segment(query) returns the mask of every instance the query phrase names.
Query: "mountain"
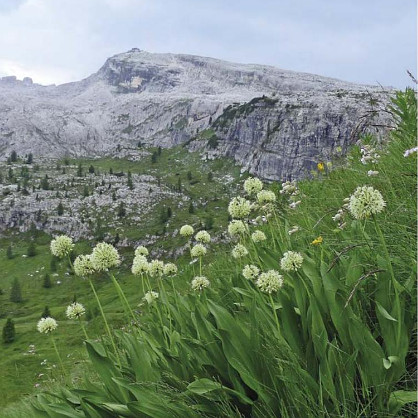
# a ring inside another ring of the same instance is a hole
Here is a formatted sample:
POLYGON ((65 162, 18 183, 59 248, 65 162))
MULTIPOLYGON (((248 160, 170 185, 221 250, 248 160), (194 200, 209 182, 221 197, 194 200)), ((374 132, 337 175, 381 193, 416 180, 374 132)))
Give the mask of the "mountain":
POLYGON ((154 146, 169 147, 182 144, 193 150, 200 150, 209 158, 229 156, 252 173, 267 179, 299 178, 310 172, 320 160, 326 160, 336 153, 344 153, 350 145, 356 141, 359 133, 366 129, 379 130, 376 126, 385 125, 385 120, 376 110, 388 101, 388 93, 379 87, 360 85, 315 75, 284 70, 269 66, 232 63, 215 59, 181 54, 156 54, 135 49, 109 58, 98 72, 83 80, 58 86, 43 86, 35 84, 28 78, 18 82, 14 77, 3 77, 0 81, 0 158, 5 159, 13 149, 21 155, 31 153, 48 157, 63 157, 132 156, 140 146, 154 146))

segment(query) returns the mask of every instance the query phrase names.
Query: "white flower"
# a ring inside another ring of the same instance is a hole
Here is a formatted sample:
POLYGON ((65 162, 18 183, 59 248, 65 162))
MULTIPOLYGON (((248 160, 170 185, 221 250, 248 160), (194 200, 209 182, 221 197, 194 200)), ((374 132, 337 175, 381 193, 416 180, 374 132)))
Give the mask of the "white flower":
POLYGON ((240 220, 232 220, 228 226, 228 232, 232 237, 244 234, 247 230, 248 229, 246 224, 244 224, 244 222, 240 220))
POLYGON ((254 265, 246 265, 243 269, 242 273, 245 278, 249 280, 254 279, 256 279, 258 276, 260 271, 258 267, 254 265))
POLYGON ((414 147, 414 148, 409 149, 404 152, 404 157, 408 157, 410 155, 414 153, 417 153, 418 151, 418 147, 414 147))
POLYGON ((53 331, 57 328, 58 325, 56 320, 50 317, 45 317, 47 318, 43 318, 38 322, 37 326, 37 330, 41 333, 43 333, 47 334, 53 331))
POLYGON ((149 304, 151 304, 156 300, 159 298, 159 293, 154 291, 149 291, 147 292, 146 292, 143 299, 149 304))
POLYGON ((257 193, 257 197, 258 203, 262 205, 268 203, 272 203, 276 201, 276 196, 273 191, 263 190, 257 193))
POLYGON ((291 235, 299 231, 300 230, 299 226, 293 226, 291 230, 288 231, 288 235, 291 235))
POLYGON ((261 273, 259 277, 256 281, 256 285, 262 292, 270 294, 279 290, 283 285, 283 278, 277 271, 273 270, 267 271, 269 272, 261 273))
POLYGON ((241 197, 236 197, 229 203, 228 210, 229 214, 234 218, 236 219, 240 219, 244 218, 248 216, 251 210, 251 202, 241 197))
POLYGON ((55 239, 51 241, 50 246, 51 253, 55 256, 61 258, 68 256, 72 251, 74 247, 73 240, 69 237, 65 235, 62 235, 55 238, 55 239))
POLYGON ((238 244, 233 248, 232 252, 232 256, 235 258, 240 258, 245 256, 249 253, 248 252, 247 248, 243 245, 242 244, 238 244))
POLYGON ((83 305, 79 303, 75 302, 74 302, 67 307, 66 311, 66 315, 68 319, 72 319, 72 320, 81 318, 85 313, 85 309, 83 305))
POLYGON ((148 273, 149 271, 149 264, 145 256, 143 255, 136 255, 133 261, 132 267, 131 270, 134 275, 140 275, 144 273, 148 273))
POLYGON ((251 196, 252 195, 259 192, 263 189, 263 184, 259 179, 255 178, 248 178, 244 183, 244 189, 247 194, 251 196))
POLYGON ((292 209, 296 209, 298 205, 299 206, 301 203, 300 199, 299 201, 293 202, 289 204, 289 207, 292 209))
POLYGON ((185 237, 191 237, 193 235, 194 231, 193 227, 189 225, 185 225, 181 227, 180 231, 180 235, 184 236, 185 237))
POLYGON ((297 252, 292 251, 288 251, 284 253, 280 263, 282 270, 287 271, 297 271, 301 266, 303 262, 303 258, 301 254, 297 252))
POLYGON ((295 181, 289 182, 291 181, 287 181, 283 183, 282 184, 282 189, 280 190, 280 194, 286 194, 291 195, 298 191, 297 186, 295 181))
POLYGON ((377 171, 369 170, 367 173, 368 176, 375 176, 379 174, 379 171, 377 171))
POLYGON ((209 243, 211 239, 211 237, 209 233, 208 232, 203 230, 198 232, 195 237, 196 241, 204 243, 209 243))
POLYGON ((206 277, 202 276, 197 276, 192 280, 191 285, 191 286, 194 291, 201 291, 205 288, 209 287, 210 283, 208 279, 206 277))
POLYGON ((259 230, 257 230, 252 233, 251 237, 254 243, 256 243, 264 241, 267 239, 265 233, 259 230))
POLYGON ((135 249, 135 256, 141 255, 146 257, 147 256, 149 255, 149 252, 147 248, 143 246, 140 246, 135 249))
POLYGON ((94 273, 95 271, 92 263, 91 256, 92 255, 78 255, 74 262, 74 271, 77 276, 81 277, 85 277, 90 275, 94 273))
POLYGON ((172 276, 176 274, 177 274, 178 269, 177 266, 173 263, 168 263, 164 265, 164 275, 167 276, 172 276))
POLYGON ((205 254, 206 256, 207 251, 206 247, 201 244, 196 244, 191 250, 191 256, 195 258, 204 256, 205 254))
POLYGON ((110 268, 119 266, 121 261, 120 262, 120 257, 118 252, 115 247, 110 244, 102 242, 103 243, 98 243, 92 252, 91 259, 93 266, 96 271, 106 271, 110 268))
POLYGON ((354 193, 350 197, 349 207, 348 208, 350 212, 355 219, 364 219, 369 217, 372 215, 380 213, 384 208, 386 204, 380 192, 372 187, 370 186, 361 186, 356 189, 354 193))
POLYGON ((158 260, 152 260, 149 264, 149 272, 152 277, 159 276, 161 276, 164 272, 164 264, 162 261, 158 260))

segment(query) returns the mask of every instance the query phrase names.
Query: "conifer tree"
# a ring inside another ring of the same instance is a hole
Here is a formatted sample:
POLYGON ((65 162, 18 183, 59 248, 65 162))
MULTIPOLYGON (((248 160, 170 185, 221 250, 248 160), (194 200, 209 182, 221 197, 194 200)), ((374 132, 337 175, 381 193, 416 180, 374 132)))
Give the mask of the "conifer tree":
POLYGON ((16 303, 21 303, 22 301, 22 296, 20 284, 17 278, 15 278, 15 279, 12 286, 10 296, 10 301, 16 303))
POLYGON ((51 288, 52 286, 52 284, 50 276, 47 272, 44 277, 43 286, 45 288, 51 288))
POLYGON ((51 315, 50 311, 48 306, 45 306, 43 313, 42 312, 41 318, 43 318, 50 317, 51 315))
POLYGON ((2 335, 4 344, 5 343, 10 343, 14 341, 15 337, 15 328, 13 320, 10 318, 8 318, 3 328, 2 335))

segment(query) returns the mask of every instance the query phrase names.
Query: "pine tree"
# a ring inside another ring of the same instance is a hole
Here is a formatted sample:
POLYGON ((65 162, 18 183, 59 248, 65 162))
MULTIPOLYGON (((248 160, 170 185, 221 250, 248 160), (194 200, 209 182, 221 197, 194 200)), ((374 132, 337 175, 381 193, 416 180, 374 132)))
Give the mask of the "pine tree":
POLYGON ((188 212, 191 214, 195 213, 195 211, 194 207, 193 202, 190 202, 189 205, 188 212))
POLYGON ((208 181, 212 182, 213 180, 213 173, 211 172, 209 172, 207 176, 208 181))
POLYGON ((16 303, 21 303, 22 301, 22 297, 20 284, 17 278, 15 278, 15 279, 12 286, 10 296, 10 301, 16 303))
POLYGON ((156 152, 153 152, 151 159, 152 164, 153 163, 156 163, 157 161, 157 156, 158 156, 156 152))
POLYGON ((10 161, 12 162, 16 162, 17 160, 17 154, 15 150, 13 150, 10 155, 10 161))
POLYGON ((43 190, 49 190, 50 188, 49 182, 48 179, 48 175, 44 175, 46 176, 41 180, 41 184, 40 185, 43 190))
POLYGON ((132 175, 130 171, 128 171, 128 177, 127 184, 130 190, 133 190, 134 186, 133 187, 132 175))
POLYGON ((10 244, 7 249, 6 255, 8 259, 12 259, 14 257, 13 254, 12 247, 10 244))
POLYGON ((64 207, 62 203, 61 202, 58 204, 57 211, 58 216, 59 216, 63 215, 64 211, 64 207))
POLYGON ((33 162, 33 154, 31 153, 29 153, 26 163, 28 164, 32 164, 33 162))
POLYGON ((88 197, 90 193, 89 192, 88 186, 86 184, 83 189, 83 197, 88 197))
POLYGON ((79 163, 78 166, 77 171, 77 175, 78 177, 82 177, 83 175, 83 171, 81 163, 79 163))
POLYGON ((10 343, 14 341, 15 337, 15 328, 13 320, 10 318, 8 318, 3 328, 2 335, 4 344, 5 343, 10 343))
POLYGON ((51 288, 52 286, 52 284, 50 276, 47 272, 44 277, 43 286, 45 288, 51 288))
POLYGON ((126 211, 123 200, 122 202, 120 202, 118 209, 117 216, 121 218, 125 216, 126 215, 126 211))
POLYGON ((34 241, 31 241, 29 244, 27 251, 27 256, 30 257, 34 257, 36 254, 36 245, 34 241))
POLYGON ((50 311, 48 306, 45 306, 43 313, 42 312, 41 318, 43 318, 50 317, 51 315, 50 311))
POLYGON ((90 174, 94 174, 95 173, 95 169, 93 165, 90 165, 88 170, 90 174))
POLYGON ((178 192, 181 192, 182 190, 182 184, 180 176, 178 179, 177 188, 178 192))
POLYGON ((187 178, 190 182, 192 179, 192 172, 190 171, 189 170, 187 174, 187 178))

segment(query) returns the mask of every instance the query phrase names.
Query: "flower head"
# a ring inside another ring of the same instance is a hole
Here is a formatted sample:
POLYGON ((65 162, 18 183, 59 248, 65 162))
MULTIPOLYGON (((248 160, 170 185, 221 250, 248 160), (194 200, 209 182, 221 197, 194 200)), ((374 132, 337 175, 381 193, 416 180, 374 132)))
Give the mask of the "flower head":
POLYGON ((228 227, 228 231, 231 236, 233 237, 244 234, 247 230, 248 229, 246 224, 244 224, 244 222, 240 220, 232 220, 229 225, 228 227))
POLYGON ((188 225, 185 225, 181 227, 180 231, 180 235, 184 236, 185 237, 190 237, 194 234, 194 230, 192 226, 188 225))
POLYGON ((115 247, 110 244, 102 242, 97 244, 93 250, 91 256, 92 265, 96 271, 106 271, 112 267, 116 267, 120 265, 120 257, 118 252, 115 247))
POLYGON ((162 261, 158 260, 152 260, 149 264, 149 272, 152 277, 159 276, 161 277, 163 275, 164 271, 164 264, 162 261))
POLYGON ((280 263, 282 270, 287 271, 297 271, 301 266, 303 262, 303 258, 301 254, 297 252, 292 251, 288 251, 284 253, 280 263))
POLYGON ((205 255, 206 255, 207 251, 206 247, 204 245, 200 244, 196 244, 191 250, 191 256, 195 258, 201 257, 205 255))
POLYGON ((231 216, 236 219, 240 219, 244 218, 248 216, 251 210, 251 202, 241 197, 235 197, 230 202, 228 207, 228 211, 231 216))
POLYGON ((245 278, 249 280, 252 280, 257 278, 259 274, 260 271, 258 267, 254 265, 246 265, 243 269, 242 273, 245 278))
POLYGON ((149 252, 147 248, 143 246, 140 246, 135 249, 135 256, 142 255, 140 256, 145 256, 145 257, 149 255, 149 252))
POLYGON ((377 176, 379 173, 379 171, 369 170, 367 173, 368 176, 377 176))
POLYGON ((232 252, 232 256, 235 258, 240 258, 245 256, 249 253, 248 252, 247 248, 243 245, 242 244, 238 244, 233 248, 232 252))
POLYGON ((322 244, 323 240, 322 236, 318 236, 318 237, 314 239, 311 243, 313 245, 318 245, 322 244))
POLYGON ((145 256, 143 255, 136 255, 133 261, 132 267, 131 270, 134 275, 140 275, 144 273, 148 273, 150 268, 149 264, 145 256))
POLYGON ((51 253, 55 256, 61 258, 68 256, 72 251, 74 247, 73 240, 69 237, 65 235, 62 235, 55 238, 55 239, 51 241, 50 246, 51 253))
POLYGON ((268 272, 261 273, 259 277, 256 281, 256 285, 262 292, 270 294, 279 290, 283 285, 283 278, 277 271, 273 270, 269 270, 268 272))
POLYGON ((76 319, 80 319, 85 313, 85 309, 83 305, 79 303, 75 302, 74 302, 67 307, 66 311, 66 315, 68 319, 72 319, 72 320, 76 319))
POLYGON ((178 269, 176 265, 173 263, 168 263, 164 265, 164 270, 163 272, 165 276, 172 276, 176 274, 177 274, 178 269))
POLYGON ((386 204, 380 192, 372 187, 370 186, 362 186, 357 188, 353 194, 350 197, 348 208, 350 212, 355 219, 364 219, 369 217, 372 215, 380 213, 384 208, 386 204))
POLYGON ((267 239, 265 233, 259 230, 257 230, 253 232, 251 236, 253 242, 256 243, 264 241, 267 239))
POLYGON ((299 231, 300 229, 300 227, 296 225, 292 227, 293 228, 288 231, 288 235, 291 235, 299 231))
POLYGON ((272 203, 276 201, 276 196, 274 192, 266 190, 263 190, 257 193, 257 197, 258 203, 262 205, 268 203, 272 203))
POLYGON ((259 179, 255 178, 249 178, 245 180, 244 185, 244 189, 246 193, 250 196, 259 192, 263 189, 263 184, 259 179))
POLYGON ((325 166, 323 162, 319 162, 317 165, 317 168, 319 172, 323 172, 325 170, 325 166))
POLYGON ((92 263, 91 256, 92 255, 79 255, 75 260, 73 265, 75 274, 80 277, 85 277, 90 275, 94 273, 96 271, 95 270, 92 263))
POLYGON ((211 238, 210 234, 206 231, 202 230, 197 233, 195 237, 196 241, 203 243, 209 243, 211 239, 211 238))
POLYGON ((151 304, 156 300, 159 298, 159 293, 154 291, 149 291, 147 292, 146 292, 143 299, 149 304, 151 304))
POLYGON ((40 333, 44 333, 47 334, 53 331, 57 328, 58 325, 56 320, 50 317, 45 317, 47 318, 42 318, 39 322, 38 320, 37 329, 40 333))
POLYGON ((192 280, 191 285, 192 289, 195 291, 201 291, 205 288, 209 287, 210 286, 210 282, 206 277, 202 276, 197 276, 192 280))

